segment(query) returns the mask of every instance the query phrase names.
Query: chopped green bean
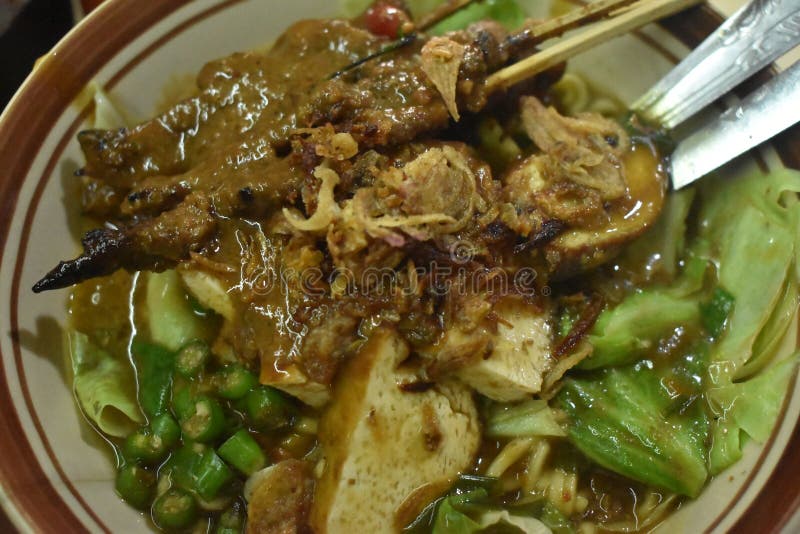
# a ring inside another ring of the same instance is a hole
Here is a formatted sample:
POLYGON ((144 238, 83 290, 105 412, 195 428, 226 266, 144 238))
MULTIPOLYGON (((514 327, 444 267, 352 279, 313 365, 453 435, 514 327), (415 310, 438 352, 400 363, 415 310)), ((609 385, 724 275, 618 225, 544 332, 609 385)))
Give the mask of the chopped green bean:
POLYGON ((194 473, 195 489, 202 499, 209 500, 216 498, 222 488, 234 478, 234 474, 216 453, 213 449, 207 449, 201 456, 200 460, 196 464, 193 469, 194 473))
POLYGON ((167 412, 156 417, 151 421, 150 426, 152 438, 160 439, 162 443, 167 449, 171 449, 179 443, 181 431, 180 427, 173 417, 167 412))
POLYGON ((248 370, 238 365, 229 365, 220 370, 215 376, 215 383, 219 396, 227 399, 234 400, 244 397, 258 382, 256 376, 248 370))
POLYGON ((169 459, 162 470, 164 472, 168 472, 172 481, 180 487, 192 491, 195 487, 194 475, 196 467, 207 447, 201 444, 194 443, 185 445, 174 452, 169 459))
POLYGON ((148 417, 153 417, 166 411, 172 389, 174 362, 174 354, 161 346, 142 342, 135 340, 132 347, 139 383, 139 399, 141 407, 148 417))
POLYGON ((154 501, 151 511, 152 519, 158 527, 166 530, 177 529, 182 529, 191 525, 197 519, 197 504, 193 496, 188 492, 179 488, 171 488, 166 492, 154 501))
POLYGON ((201 374, 210 356, 210 349, 206 343, 200 340, 195 340, 190 342, 180 349, 176 356, 175 363, 175 370, 181 375, 189 379, 194 378, 201 374))
POLYGON ((172 407, 175 414, 180 421, 191 416, 194 406, 195 395, 190 386, 186 385, 175 389, 172 400, 172 407))
POLYGON ((227 462, 248 476, 265 467, 266 463, 266 457, 260 446, 255 440, 246 430, 242 429, 237 432, 226 441, 219 448, 219 455, 227 462))
POLYGON ((127 460, 147 464, 155 464, 164 459, 169 451, 167 444, 160 436, 153 435, 152 431, 148 427, 143 427, 128 436, 124 442, 122 448, 123 455, 127 460))
POLYGON ((145 509, 150 503, 153 495, 156 479, 154 474, 141 467, 131 464, 123 467, 118 471, 115 486, 117 492, 121 498, 133 507, 140 510, 145 509))
POLYGON ((208 396, 204 395, 199 395, 194 400, 193 405, 189 413, 188 417, 183 417, 181 421, 181 428, 185 436, 194 441, 207 442, 215 439, 220 436, 225 427, 225 415, 219 402, 208 396))
POLYGON ((246 411, 251 423, 257 428, 264 431, 278 429, 289 425, 291 421, 291 408, 288 402, 282 394, 272 387, 260 386, 251 390, 245 398, 246 411))

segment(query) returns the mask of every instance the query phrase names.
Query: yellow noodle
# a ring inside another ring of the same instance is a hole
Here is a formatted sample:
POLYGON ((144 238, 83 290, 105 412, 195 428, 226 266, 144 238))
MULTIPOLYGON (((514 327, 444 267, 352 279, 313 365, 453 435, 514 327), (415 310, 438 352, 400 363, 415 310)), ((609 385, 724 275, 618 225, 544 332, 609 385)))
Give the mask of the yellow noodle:
POLYGON ((549 440, 544 439, 540 439, 532 446, 525 472, 523 476, 523 487, 527 493, 535 490, 537 482, 542 478, 544 467, 550 453, 551 447, 549 440))
POLYGON ((524 454, 528 452, 533 442, 533 438, 518 438, 509 442, 500 452, 487 469, 486 476, 490 477, 499 478, 515 463, 522 458, 524 454))
POLYGON ((552 89, 557 96, 564 112, 568 115, 574 115, 587 110, 590 102, 590 92, 587 84, 581 77, 570 73, 565 73, 561 79, 554 85, 552 89))

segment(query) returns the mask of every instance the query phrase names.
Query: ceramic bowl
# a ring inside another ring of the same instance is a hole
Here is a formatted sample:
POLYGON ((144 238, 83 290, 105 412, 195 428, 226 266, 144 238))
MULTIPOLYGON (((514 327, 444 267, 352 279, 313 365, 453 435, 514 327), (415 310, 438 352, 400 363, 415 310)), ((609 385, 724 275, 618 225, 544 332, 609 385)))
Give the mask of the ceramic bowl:
MULTIPOLYGON (((91 116, 91 106, 75 104, 78 93, 94 79, 134 118, 144 118, 153 112, 166 86, 177 77, 197 72, 207 60, 271 42, 292 20, 335 15, 336 3, 330 0, 229 0, 163 1, 115 0, 107 3, 82 22, 41 61, 0 118, 0 255, 0 481, 2 506, 22 532, 143 532, 149 529, 146 519, 118 500, 113 490, 114 466, 104 444, 82 419, 66 382, 59 330, 65 321, 67 291, 34 295, 29 288, 58 258, 71 257, 78 251, 74 223, 75 181, 71 176, 82 158, 75 136, 91 116)), ((800 472, 800 435, 794 432, 800 411, 800 388, 793 384, 774 432, 766 445, 749 444, 744 459, 715 480, 699 499, 682 507, 662 528, 664 532, 774 532, 791 528, 800 493, 794 474, 800 472)), ((597 86, 630 103, 717 26, 722 19, 708 8, 697 8, 614 41, 576 58, 570 65, 597 86)), ((771 145, 740 160, 737 165, 755 165, 765 169, 781 165, 800 165, 800 134, 790 131, 771 145)), ((797 328, 793 328, 785 341, 786 352, 796 348, 797 328)), ((542 16, 549 2, 541 2, 542 16)), ((771 74, 763 72, 756 84, 771 74)))

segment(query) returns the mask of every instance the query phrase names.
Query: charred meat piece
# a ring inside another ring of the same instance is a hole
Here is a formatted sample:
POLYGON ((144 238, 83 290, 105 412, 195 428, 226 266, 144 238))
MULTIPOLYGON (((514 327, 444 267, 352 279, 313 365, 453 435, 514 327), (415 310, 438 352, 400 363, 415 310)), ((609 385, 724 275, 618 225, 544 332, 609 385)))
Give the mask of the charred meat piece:
POLYGON ((150 270, 159 271, 175 265, 188 258, 190 253, 198 251, 212 239, 216 231, 217 222, 205 197, 191 197, 173 210, 165 212, 152 219, 118 229, 98 229, 88 232, 83 239, 84 253, 76 259, 60 263, 33 287, 34 292, 63 288, 93 277, 108 275, 121 268, 129 270, 150 270))

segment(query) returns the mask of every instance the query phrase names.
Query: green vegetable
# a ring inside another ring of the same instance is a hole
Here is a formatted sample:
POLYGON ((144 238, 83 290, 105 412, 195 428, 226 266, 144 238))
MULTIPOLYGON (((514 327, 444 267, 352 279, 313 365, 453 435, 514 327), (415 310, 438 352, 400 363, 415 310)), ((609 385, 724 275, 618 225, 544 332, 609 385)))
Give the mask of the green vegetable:
POLYGON ((707 360, 700 355, 692 354, 686 356, 675 368, 663 370, 653 369, 651 362, 642 362, 632 367, 608 369, 580 379, 568 379, 556 399, 569 416, 568 435, 571 442, 588 457, 600 465, 636 480, 664 489, 693 497, 699 494, 708 476, 706 461, 709 422, 702 398, 702 373, 707 360))
POLYGON ((701 316, 703 324, 707 331, 717 338, 721 334, 726 323, 727 319, 733 308, 735 299, 730 293, 717 286, 709 302, 701 305, 701 316))
POLYGON ((741 458, 741 431, 762 444, 768 439, 777 418, 791 378, 796 370, 799 353, 794 356, 778 363, 755 377, 743 382, 732 383, 710 390, 708 396, 714 412, 718 415, 710 457, 710 472, 715 475, 741 458))
POLYGON ((194 339, 207 339, 211 331, 209 322, 194 311, 184 290, 178 273, 172 269, 161 273, 149 273, 147 281, 146 300, 150 338, 155 343, 163 346, 172 351, 177 351, 194 339))
POLYGON ((484 497, 486 493, 479 490, 475 492, 458 495, 452 495, 442 500, 436 513, 432 530, 432 534, 468 534, 476 532, 480 530, 480 525, 461 510, 459 508, 471 500, 480 497, 484 497))
POLYGON ((718 250, 718 271, 719 285, 727 290, 735 300, 735 305, 728 318, 727 327, 712 355, 711 379, 719 386, 743 377, 740 371, 750 359, 759 356, 753 352, 755 343, 789 286, 797 284, 798 273, 790 268, 794 262, 797 270, 797 248, 795 242, 800 232, 800 207, 794 194, 800 190, 800 172, 785 169, 764 175, 756 171, 749 174, 704 180, 700 187, 703 204, 699 214, 701 235, 718 250))
POLYGON ((173 410, 179 421, 190 418, 194 411, 195 394, 192 387, 184 384, 176 386, 173 393, 172 404, 173 410))
POLYGON ((486 435, 490 437, 508 437, 506 438, 537 436, 566 436, 565 432, 556 421, 553 410, 549 408, 546 401, 540 400, 530 400, 514 405, 498 405, 489 414, 486 421, 486 435))
POLYGON ((258 384, 258 380, 254 374, 248 370, 238 365, 228 365, 218 371, 214 378, 219 396, 231 400, 236 400, 245 396, 252 388, 258 384))
POLYGON ((197 504, 193 496, 186 491, 179 488, 171 488, 156 499, 152 506, 151 513, 154 523, 160 528, 167 530, 182 529, 190 526, 197 519, 197 504))
POLYGON ((206 364, 210 357, 210 349, 205 341, 199 340, 193 340, 182 347, 178 352, 175 359, 175 369, 177 373, 189 379, 194 378, 201 374, 206 364))
POLYGON ((164 442, 158 437, 153 435, 149 429, 143 428, 133 433, 127 437, 123 444, 122 449, 123 456, 130 461, 139 462, 147 464, 156 464, 165 458, 169 451, 164 442))
POLYGON ((631 363, 643 358, 651 352, 660 340, 670 336, 677 326, 696 324, 700 316, 700 309, 695 301, 673 296, 664 291, 646 290, 629 296, 617 307, 602 312, 588 338, 594 349, 592 356, 584 360, 578 367, 585 370, 631 363))
POLYGON ((162 469, 164 473, 168 473, 174 484, 184 489, 191 491, 195 491, 196 485, 195 473, 196 467, 200 461, 207 447, 201 444, 196 443, 192 444, 185 444, 173 453, 162 469))
POLYGON ((150 503, 155 489, 156 478, 154 474, 141 467, 134 465, 126 465, 118 471, 115 484, 115 488, 120 497, 134 508, 141 510, 146 509, 150 503))
POLYGON ((736 378, 736 371, 750 359, 755 341, 782 296, 790 266, 794 258, 794 235, 788 227, 783 228, 775 223, 768 214, 750 207, 744 207, 731 226, 731 234, 725 235, 719 260, 719 284, 730 292, 736 303, 728 318, 727 328, 712 356, 714 362, 727 362, 713 367, 712 378, 717 384, 736 378), (756 257, 759 261, 750 261, 756 257))
POLYGON ((165 412, 168 408, 172 389, 174 361, 174 354, 160 346, 135 340, 132 347, 132 351, 138 374, 139 390, 139 404, 150 419, 165 412))
POLYGON ((225 416, 222 408, 218 401, 206 395, 200 395, 194 398, 192 405, 187 414, 181 418, 181 428, 185 436, 191 440, 201 442, 206 442, 214 440, 221 435, 225 428, 225 416))
POLYGON ((526 14, 515 0, 483 0, 482 2, 474 4, 458 12, 431 28, 430 32, 434 34, 440 34, 465 28, 475 22, 488 19, 496 20, 509 29, 515 29, 521 27, 526 19, 526 14))
POLYGON ((170 449, 179 443, 181 430, 178 424, 168 412, 157 416, 149 424, 151 434, 162 442, 164 446, 170 449))
POLYGON ((800 204, 796 194, 800 189, 800 172, 785 169, 764 175, 756 171, 734 177, 726 176, 705 180, 700 189, 703 199, 700 221, 701 236, 719 249, 718 268, 719 285, 729 291, 735 302, 713 353, 708 375, 712 386, 708 394, 708 401, 716 417, 711 430, 712 440, 709 455, 710 472, 718 473, 741 458, 744 433, 757 441, 765 441, 776 421, 780 405, 795 365, 793 358, 762 371, 777 351, 780 341, 797 309, 798 257, 797 237, 800 233, 800 204))
POLYGON ((741 367, 737 373, 737 379, 740 380, 751 376, 760 371, 769 363, 780 347, 790 326, 797 313, 798 299, 798 285, 789 279, 780 303, 774 310, 769 320, 756 339, 753 348, 753 355, 745 365, 741 367))
POLYGON ((260 446, 255 440, 246 430, 242 429, 237 432, 226 441, 219 448, 219 455, 227 462, 248 476, 261 469, 266 466, 266 457, 260 446))
POLYGON ((212 448, 204 451, 199 460, 195 465, 193 471, 195 489, 200 496, 205 500, 211 500, 218 496, 220 490, 234 478, 234 474, 212 448))
POLYGON ((137 401, 133 370, 128 363, 116 359, 93 344, 85 334, 75 331, 66 331, 66 342, 68 346, 73 377, 73 388, 84 415, 105 434, 115 437, 124 437, 145 421, 137 401))
POLYGON ((172 417, 167 412, 154 418, 148 426, 138 430, 127 437, 122 448, 123 456, 129 460, 151 464, 159 463, 180 440, 180 429, 172 417))
POLYGON ((522 515, 505 510, 498 510, 488 504, 486 490, 479 489, 468 493, 452 493, 440 501, 433 522, 432 534, 470 534, 488 531, 521 531, 527 534, 552 534, 551 530, 541 521, 527 514, 522 515))
POLYGON ((244 399, 247 415, 249 419, 255 427, 261 430, 272 430, 290 425, 291 413, 290 405, 284 396, 276 389, 265 386, 260 386, 251 390, 244 399))
POLYGON ((538 504, 539 509, 535 511, 534 515, 551 530, 553 534, 574 534, 575 530, 567 517, 564 516, 553 504, 543 498, 538 504))

